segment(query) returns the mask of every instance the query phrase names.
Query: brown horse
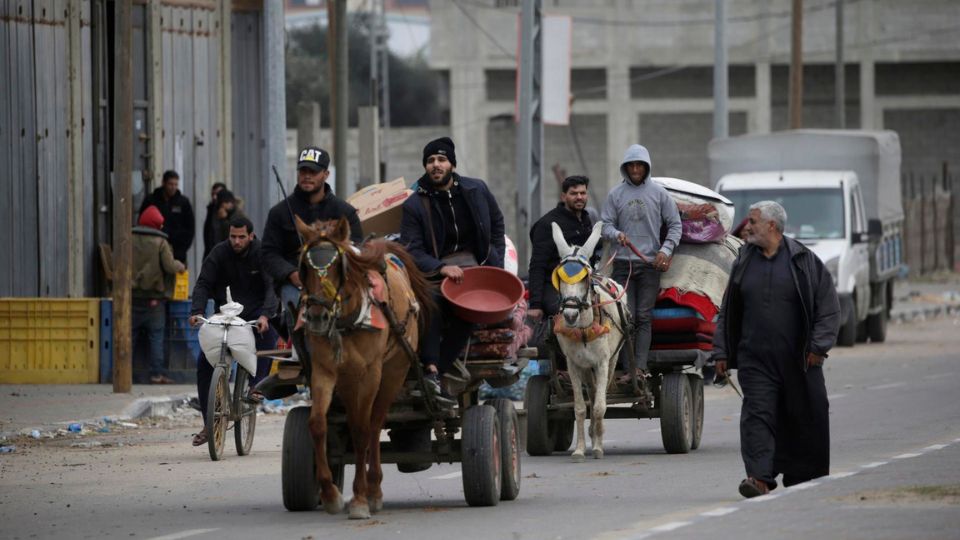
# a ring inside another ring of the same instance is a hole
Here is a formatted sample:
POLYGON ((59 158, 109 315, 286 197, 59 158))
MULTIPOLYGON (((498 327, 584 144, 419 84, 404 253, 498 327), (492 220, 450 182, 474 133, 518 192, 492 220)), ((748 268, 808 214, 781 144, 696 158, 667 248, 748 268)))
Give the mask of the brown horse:
POLYGON ((356 458, 356 470, 349 510, 350 519, 365 519, 382 508, 380 437, 388 411, 404 383, 411 360, 399 340, 407 340, 413 350, 418 349, 420 318, 432 305, 430 285, 400 244, 379 240, 366 243, 358 254, 349 242, 349 224, 345 219, 307 225, 297 217, 296 226, 303 239, 299 270, 304 289, 301 305, 310 360, 310 384, 312 403, 309 425, 315 448, 316 472, 321 501, 326 511, 333 514, 343 511, 343 499, 333 480, 327 457, 327 414, 334 391, 344 407, 356 458), (399 325, 394 332, 389 325, 379 329, 355 328, 355 322, 365 302, 379 303, 372 283, 378 284, 385 312, 390 311, 399 325))

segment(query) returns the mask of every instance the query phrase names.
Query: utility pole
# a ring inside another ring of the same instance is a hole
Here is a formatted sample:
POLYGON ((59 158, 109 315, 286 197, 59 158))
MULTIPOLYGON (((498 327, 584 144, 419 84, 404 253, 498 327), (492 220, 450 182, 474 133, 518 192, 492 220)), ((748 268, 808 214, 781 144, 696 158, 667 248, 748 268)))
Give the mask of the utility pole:
MULTIPOLYGON (((389 133, 391 124, 390 113, 390 99, 389 56, 390 56, 388 44, 389 33, 386 18, 385 0, 379 0, 380 6, 379 36, 382 46, 380 59, 382 63, 380 71, 382 81, 381 86, 382 90, 382 94, 380 102, 380 110, 382 117, 382 130, 380 134, 380 139, 381 151, 380 155, 381 159, 384 164, 389 163, 389 133)), ((385 170, 380 179, 384 179, 385 170)))
POLYGON ((729 135, 728 120, 728 74, 726 40, 726 25, 725 0, 715 0, 715 58, 713 79, 714 99, 713 134, 714 138, 725 138, 729 135))
POLYGON ((835 126, 839 129, 843 129, 846 127, 845 118, 845 76, 844 53, 844 0, 836 0, 836 50, 835 73, 835 126))
POLYGON ((541 217, 541 190, 543 145, 542 102, 542 0, 523 0, 521 14, 519 93, 519 122, 517 134, 517 201, 515 221, 516 236, 515 240, 520 268, 525 268, 529 261, 530 247, 527 233, 532 222, 541 217))
POLYGON ((347 151, 346 144, 348 124, 348 27, 346 13, 346 0, 332 0, 327 2, 328 8, 328 43, 332 86, 331 91, 331 108, 333 139, 333 160, 336 174, 335 187, 336 195, 347 198, 347 151))
POLYGON ((131 135, 133 131, 132 48, 131 4, 127 2, 115 2, 115 45, 114 100, 113 104, 115 121, 114 131, 113 202, 113 282, 112 286, 114 331, 113 388, 114 393, 130 393, 132 384, 132 359, 131 312, 132 290, 132 173, 133 143, 131 135))
POLYGON ((800 129, 802 126, 803 104, 803 57, 802 52, 803 0, 792 0, 791 56, 789 96, 789 125, 791 129, 800 129))

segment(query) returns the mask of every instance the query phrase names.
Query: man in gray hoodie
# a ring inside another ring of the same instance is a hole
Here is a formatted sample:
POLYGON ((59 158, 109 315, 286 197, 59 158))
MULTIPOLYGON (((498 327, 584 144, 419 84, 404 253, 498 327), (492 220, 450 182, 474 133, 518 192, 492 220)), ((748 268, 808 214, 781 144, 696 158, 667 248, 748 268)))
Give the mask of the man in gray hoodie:
MULTIPOLYGON (((651 180, 651 161, 648 150, 639 144, 632 144, 626 151, 620 167, 622 182, 610 191, 601 213, 603 236, 609 242, 619 244, 615 254, 612 278, 627 288, 627 296, 634 323, 633 334, 635 349, 636 366, 645 370, 651 341, 651 315, 660 287, 660 273, 668 270, 673 251, 680 239, 682 230, 678 207, 665 189, 651 180), (641 256, 636 255, 628 244, 632 245, 641 256)), ((624 367, 629 366, 629 351, 621 350, 620 363, 624 367)))

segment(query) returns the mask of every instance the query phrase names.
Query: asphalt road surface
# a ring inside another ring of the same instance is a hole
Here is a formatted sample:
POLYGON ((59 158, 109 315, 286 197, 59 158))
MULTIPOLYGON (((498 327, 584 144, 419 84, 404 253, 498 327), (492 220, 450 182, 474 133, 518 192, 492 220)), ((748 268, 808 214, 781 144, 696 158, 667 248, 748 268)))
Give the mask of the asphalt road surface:
MULTIPOLYGON (((318 511, 294 513, 283 509, 280 487, 280 450, 283 416, 261 415, 252 455, 241 458, 230 452, 224 461, 210 462, 205 449, 189 446, 193 419, 160 422, 157 426, 83 439, 102 446, 75 447, 73 440, 23 441, 15 453, 0 455, 0 538, 313 538, 530 539, 735 538, 960 538, 960 352, 960 320, 941 319, 889 327, 888 343, 835 350, 824 368, 831 402, 832 476, 748 501, 738 496, 737 485, 744 475, 739 453, 739 399, 731 389, 706 388, 706 418, 701 448, 686 455, 665 455, 656 420, 607 420, 606 459, 572 463, 567 454, 523 459, 520 498, 489 508, 469 508, 463 500, 459 465, 438 465, 417 474, 400 474, 393 465, 385 465, 385 509, 370 520, 356 521, 318 511)), ((347 467, 348 497, 353 470, 347 467)))

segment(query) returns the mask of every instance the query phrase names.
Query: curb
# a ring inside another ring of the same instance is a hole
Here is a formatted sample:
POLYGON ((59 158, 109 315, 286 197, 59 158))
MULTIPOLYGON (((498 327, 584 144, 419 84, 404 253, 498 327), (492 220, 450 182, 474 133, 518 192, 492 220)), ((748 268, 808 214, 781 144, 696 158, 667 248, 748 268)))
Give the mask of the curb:
POLYGON ((941 316, 956 316, 960 315, 960 303, 946 303, 948 304, 929 305, 925 305, 910 309, 898 310, 894 310, 891 314, 890 318, 891 322, 900 323, 911 322, 917 320, 924 320, 941 316))

